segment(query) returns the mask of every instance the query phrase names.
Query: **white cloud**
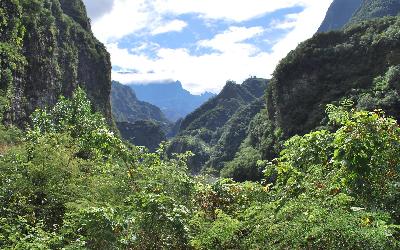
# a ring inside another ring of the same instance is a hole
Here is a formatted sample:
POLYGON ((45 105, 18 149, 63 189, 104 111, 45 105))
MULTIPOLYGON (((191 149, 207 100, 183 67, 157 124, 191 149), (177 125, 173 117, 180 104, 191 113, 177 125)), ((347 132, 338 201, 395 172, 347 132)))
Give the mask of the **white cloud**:
POLYGON ((119 74, 113 71, 113 79, 126 83, 135 82, 146 82, 166 80, 180 80, 187 89, 194 93, 200 93, 204 91, 211 91, 218 92, 224 85, 226 80, 230 79, 241 82, 251 75, 269 78, 278 63, 290 50, 294 49, 301 42, 311 37, 319 27, 332 0, 187 0, 116 0, 113 10, 94 23, 94 32, 106 44, 111 55, 113 65, 126 69, 135 69, 136 74, 119 74), (173 31, 180 31, 185 28, 187 24, 178 20, 166 21, 165 17, 171 18, 186 13, 198 13, 207 23, 211 19, 223 19, 232 21, 231 27, 210 39, 196 42, 199 49, 210 48, 214 51, 203 55, 192 55, 188 49, 182 48, 173 49, 163 48, 156 44, 144 42, 139 47, 128 49, 122 49, 118 47, 118 39, 133 33, 139 33, 156 34, 173 31), (302 6, 304 10, 296 14, 287 15, 283 21, 277 21, 266 27, 241 27, 239 22, 250 19, 285 7, 302 6), (288 31, 286 35, 275 42, 272 47, 267 43, 271 42, 268 38, 264 38, 265 44, 272 48, 268 52, 262 50, 247 40, 262 35, 267 29, 282 29, 288 31), (149 47, 157 57, 150 57, 143 52, 149 47))
POLYGON ((141 30, 148 26, 149 24, 154 23, 154 19, 158 19, 149 11, 149 7, 145 0, 115 0, 112 10, 100 18, 95 21, 92 26, 93 31, 99 40, 105 43, 114 42, 123 37, 141 30))
POLYGON ((85 4, 88 14, 91 18, 93 20, 95 20, 107 13, 111 11, 115 0, 83 0, 85 4))
POLYGON ((204 47, 208 47, 219 51, 223 53, 239 53, 244 52, 247 56, 257 52, 257 48, 253 45, 246 43, 242 42, 246 40, 254 37, 261 34, 265 30, 261 27, 253 27, 249 28, 243 27, 237 27, 233 26, 224 32, 215 36, 212 40, 202 40, 198 42, 198 45, 204 47))
POLYGON ((163 25, 156 28, 152 31, 151 32, 152 35, 156 35, 169 32, 179 32, 183 30, 188 24, 185 22, 181 20, 174 20, 163 24, 163 25))
POLYGON ((225 19, 239 22, 251 19, 258 16, 273 12, 280 9, 302 4, 305 0, 231 0, 152 0, 154 7, 161 13, 183 14, 192 13, 196 13, 204 18, 213 19, 225 19))

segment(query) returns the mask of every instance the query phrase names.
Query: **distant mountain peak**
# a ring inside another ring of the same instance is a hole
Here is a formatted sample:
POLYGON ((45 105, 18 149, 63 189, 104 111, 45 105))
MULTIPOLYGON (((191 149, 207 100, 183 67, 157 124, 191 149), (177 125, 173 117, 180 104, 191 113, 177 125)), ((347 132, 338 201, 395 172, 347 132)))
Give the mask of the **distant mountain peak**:
POLYGON ((113 81, 112 84, 111 98, 112 106, 112 112, 114 117, 117 122, 128 122, 132 123, 141 120, 151 120, 156 121, 162 124, 167 125, 170 123, 159 108, 149 103, 142 101, 138 99, 135 93, 130 87, 115 81, 113 81))
POLYGON ((364 0, 334 0, 327 12, 324 20, 318 30, 318 33, 323 32, 328 32, 328 31, 341 29, 344 26, 350 21, 354 14, 359 8, 364 0))
POLYGON ((184 117, 193 111, 210 98, 216 95, 212 94, 214 93, 206 92, 200 95, 195 95, 184 89, 182 83, 179 81, 171 81, 167 82, 157 82, 145 84, 128 84, 136 93, 137 97, 141 100, 148 102, 159 107, 164 113, 169 120, 174 121, 184 117))
POLYGON ((400 12, 400 0, 334 0, 328 10, 326 16, 319 29, 318 33, 324 32, 328 32, 334 30, 339 30, 351 24, 365 20, 387 16, 397 16, 400 12))

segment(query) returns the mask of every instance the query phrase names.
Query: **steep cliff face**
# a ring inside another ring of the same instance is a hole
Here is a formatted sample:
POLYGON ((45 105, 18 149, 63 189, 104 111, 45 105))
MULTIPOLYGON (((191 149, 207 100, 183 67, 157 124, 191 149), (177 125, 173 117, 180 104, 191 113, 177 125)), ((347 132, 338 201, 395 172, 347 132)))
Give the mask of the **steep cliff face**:
POLYGON ((387 16, 395 16, 399 14, 400 10, 400 0, 364 0, 361 6, 357 11, 352 18, 351 22, 353 23, 374 18, 377 18, 387 16))
POLYGON ((266 79, 251 78, 239 85, 233 82, 228 82, 219 94, 205 103, 185 118, 181 124, 181 132, 189 132, 187 131, 203 128, 214 130, 223 126, 239 108, 252 102, 263 95, 267 84, 266 79))
POLYGON ((399 14, 400 10, 400 0, 334 0, 327 12, 326 16, 317 33, 323 32, 327 32, 333 30, 337 30, 341 29, 347 25, 356 23, 362 21, 368 20, 373 18, 377 18, 387 16, 395 16, 399 14))
MULTIPOLYGON (((277 68, 267 91, 267 111, 266 116, 263 120, 269 121, 263 134, 270 137, 270 142, 298 134, 304 134, 324 124, 325 109, 327 104, 336 103, 345 99, 350 99, 360 108, 367 109, 382 108, 398 119, 400 118, 400 108, 399 86, 400 72, 399 68, 400 62, 400 17, 385 17, 385 18, 368 21, 353 26, 342 31, 319 34, 301 45, 284 59, 277 68)), ((270 150, 270 145, 264 145, 263 150, 270 150)), ((265 138, 258 141, 269 141, 265 138)))
POLYGON ((117 82, 113 81, 112 86, 111 96, 112 112, 113 116, 116 122, 126 122, 133 123, 139 120, 150 120, 155 121, 159 123, 163 126, 168 126, 172 124, 165 117, 161 110, 157 107, 149 103, 138 100, 134 91, 128 86, 123 85, 117 82))
POLYGON ((166 140, 165 134, 160 124, 150 120, 139 120, 132 123, 124 122, 116 122, 117 127, 121 135, 124 139, 137 146, 144 146, 150 150, 150 152, 155 152, 161 142, 166 140))
POLYGON ((323 22, 318 30, 318 33, 323 32, 328 32, 328 31, 341 29, 343 26, 347 24, 361 5, 363 0, 334 0, 327 12, 325 18, 323 22))
POLYGON ((168 149, 169 153, 192 151, 196 156, 192 158, 189 165, 193 173, 197 173, 207 167, 213 171, 219 172, 223 167, 225 162, 233 159, 242 142, 246 138, 249 125, 253 117, 264 107, 265 101, 263 98, 268 81, 265 79, 255 78, 251 78, 239 85, 233 82, 228 82, 220 93, 215 97, 211 99, 185 118, 180 125, 180 131, 177 137, 172 140, 168 149))
POLYGON ((0 4, 0 29, 1 33, 0 44, 1 71, 0 84, 2 95, 7 101, 7 108, 5 108, 5 121, 22 126, 26 125, 29 115, 38 107, 42 108, 54 105, 60 94, 69 97, 78 85, 86 91, 96 110, 103 113, 111 124, 110 92, 111 88, 111 67, 110 58, 104 46, 93 35, 90 29, 90 23, 87 17, 85 8, 81 0, 2 0, 0 4))

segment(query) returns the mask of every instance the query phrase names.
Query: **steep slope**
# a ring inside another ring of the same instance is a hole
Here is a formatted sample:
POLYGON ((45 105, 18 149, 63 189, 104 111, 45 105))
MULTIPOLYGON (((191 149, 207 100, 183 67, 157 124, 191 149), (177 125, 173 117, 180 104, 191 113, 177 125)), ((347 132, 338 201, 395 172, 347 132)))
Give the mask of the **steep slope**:
POLYGON ((364 0, 361 6, 358 10, 354 15, 351 21, 353 23, 374 18, 376 18, 386 16, 395 16, 399 14, 400 10, 400 0, 364 0))
POLYGON ((149 120, 139 120, 132 123, 124 122, 116 122, 117 127, 120 132, 122 137, 133 144, 139 146, 144 146, 152 152, 156 150, 161 142, 166 140, 166 136, 159 123, 149 120))
POLYGON ((364 0, 334 0, 327 12, 324 20, 318 30, 318 33, 323 32, 327 32, 332 30, 336 30, 340 29, 350 21, 354 14, 359 8, 364 0))
POLYGON ((166 125, 170 123, 165 117, 161 110, 157 107, 147 102, 139 101, 135 94, 133 90, 128 86, 123 85, 115 81, 112 82, 111 99, 112 113, 114 118, 116 122, 128 122, 132 123, 139 120, 151 120, 159 122, 166 125))
POLYGON ((5 118, 7 122, 16 124, 23 127, 28 117, 37 107, 53 106, 60 95, 70 96, 79 84, 87 93, 95 108, 104 114, 107 120, 111 123, 110 91, 111 87, 111 67, 109 55, 103 45, 93 35, 90 29, 90 23, 87 17, 85 8, 81 0, 38 0, 34 1, 28 0, 1 0, 0 5, 0 87, 2 95, 6 99, 5 108, 6 113, 5 118))
POLYGON ((131 84, 130 86, 135 92, 137 96, 140 100, 148 102, 159 107, 163 112, 169 120, 174 121, 184 117, 193 111, 209 99, 215 95, 207 92, 201 95, 193 95, 188 91, 183 88, 181 83, 178 80, 177 82, 161 83, 155 83, 144 85, 131 84))
POLYGON ((387 17, 380 19, 364 22, 353 26, 342 31, 319 34, 302 44, 282 61, 277 68, 267 90, 267 110, 263 113, 258 115, 250 132, 251 145, 260 149, 264 158, 273 158, 279 150, 281 141, 296 134, 303 134, 325 124, 323 120, 325 113, 326 104, 337 103, 342 100, 351 99, 360 108, 366 109, 383 108, 391 115, 400 118, 400 99, 399 95, 400 63, 400 17, 387 17))
POLYGON ((233 82, 228 82, 219 94, 215 97, 211 99, 186 117, 181 124, 181 131, 186 132, 193 130, 204 128, 210 130, 214 130, 225 125, 226 123, 237 110, 242 106, 250 103, 263 95, 266 87, 266 79, 250 78, 240 85, 233 82))
POLYGON ((192 172, 197 173, 207 167, 209 170, 219 172, 223 167, 225 162, 233 159, 235 153, 239 148, 242 142, 246 137, 249 124, 252 119, 264 106, 263 95, 267 85, 267 80, 256 78, 250 78, 240 85, 233 82, 228 82, 221 92, 215 97, 211 99, 185 118, 180 125, 180 131, 177 137, 172 140, 168 149, 169 154, 191 150, 196 156, 190 162, 192 172))
POLYGON ((400 10, 400 0, 334 0, 327 12, 326 16, 317 33, 323 32, 327 32, 333 30, 337 30, 341 29, 347 25, 356 23, 362 21, 368 20, 373 18, 377 18, 387 16, 395 16, 399 14, 400 10))

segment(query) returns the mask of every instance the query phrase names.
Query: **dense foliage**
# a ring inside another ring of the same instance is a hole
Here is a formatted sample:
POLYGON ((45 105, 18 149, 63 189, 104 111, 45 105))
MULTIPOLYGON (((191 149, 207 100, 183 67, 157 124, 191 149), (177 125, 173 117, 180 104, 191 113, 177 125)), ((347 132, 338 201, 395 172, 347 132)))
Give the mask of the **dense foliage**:
POLYGON ((112 82, 111 99, 112 112, 115 122, 126 122, 133 123, 140 120, 150 120, 161 123, 166 129, 169 127, 170 123, 165 117, 160 108, 149 103, 138 100, 135 93, 129 86, 125 86, 118 82, 114 81, 112 82))
POLYGON ((109 99, 110 91, 111 65, 108 53, 103 45, 95 38, 90 30, 90 25, 83 2, 79 0, 1 0, 0 8, 0 95, 6 98, 8 105, 4 108, 6 112, 6 122, 16 124, 21 127, 26 126, 30 115, 38 106, 42 108, 48 105, 54 105, 60 95, 71 96, 78 85, 85 89, 95 108, 102 113, 111 125, 111 109, 109 99))
POLYGON ((265 91, 267 84, 267 80, 253 77, 240 84, 229 81, 220 93, 215 97, 211 99, 185 118, 180 124, 180 131, 177 138, 172 139, 171 146, 168 148, 170 152, 183 152, 187 150, 206 148, 209 150, 196 150, 192 152, 197 152, 205 156, 193 159, 190 165, 192 171, 197 172, 201 170, 213 172, 217 174, 224 167, 225 163, 233 159, 241 144, 246 137, 248 128, 252 119, 264 106, 265 101, 262 97, 265 91), (187 138, 192 141, 186 141, 187 138), (190 148, 186 146, 191 144, 190 148))
POLYGON ((117 122, 116 124, 122 138, 137 146, 144 146, 150 150, 151 152, 155 152, 161 142, 166 141, 166 137, 165 133, 159 123, 154 122, 150 120, 140 120, 132 123, 124 122, 117 122))
POLYGON ((327 110, 330 124, 338 129, 331 132, 322 130, 289 139, 279 157, 273 161, 258 161, 257 165, 264 171, 266 178, 263 184, 249 182, 237 183, 227 179, 215 180, 205 176, 192 177, 188 173, 186 162, 192 154, 188 153, 168 158, 163 146, 154 153, 148 153, 142 148, 125 144, 108 130, 105 120, 97 113, 92 113, 91 105, 83 91, 79 88, 70 99, 61 98, 55 107, 49 110, 37 110, 32 117, 32 128, 23 134, 12 128, 0 127, 0 144, 4 145, 0 159, 0 248, 5 249, 249 249, 395 249, 400 247, 399 202, 400 129, 395 120, 386 117, 382 111, 368 112, 350 110, 351 103, 338 107, 330 105, 327 110))
POLYGON ((395 16, 399 14, 400 12, 400 1, 398 0, 364 0, 361 5, 359 9, 354 14, 350 22, 354 23, 359 21, 382 17, 387 16, 395 16))

